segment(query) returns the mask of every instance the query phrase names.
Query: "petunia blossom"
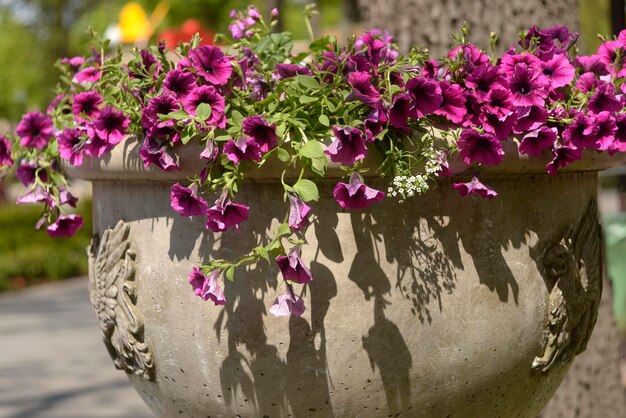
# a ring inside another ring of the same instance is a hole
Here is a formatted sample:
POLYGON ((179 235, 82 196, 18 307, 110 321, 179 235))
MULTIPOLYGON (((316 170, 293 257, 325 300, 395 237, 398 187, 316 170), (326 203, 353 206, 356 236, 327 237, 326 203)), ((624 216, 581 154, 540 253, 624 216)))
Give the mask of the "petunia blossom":
POLYGON ((11 149, 12 149, 11 142, 5 137, 0 135, 0 167, 5 166, 12 166, 14 162, 12 158, 12 154, 11 149))
POLYGON ((177 69, 173 69, 167 73, 163 82, 163 92, 173 94, 180 100, 183 100, 197 85, 194 74, 177 69))
POLYGON ((257 162, 261 161, 262 157, 260 147, 256 141, 252 138, 246 137, 242 137, 235 141, 231 139, 226 142, 223 149, 223 152, 229 160, 235 162, 233 163, 238 164, 243 160, 249 160, 257 162))
POLYGON ((81 84, 85 84, 94 83, 99 80, 101 76, 101 72, 99 68, 93 67, 88 67, 81 70, 75 74, 72 81, 81 84))
POLYGON ((198 196, 197 191, 197 184, 193 183, 190 187, 184 187, 179 183, 175 183, 171 188, 170 196, 171 198, 171 207, 178 213, 183 216, 201 216, 205 215, 208 209, 208 205, 205 200, 198 196))
POLYGON ((291 289, 289 288, 281 295, 277 297, 272 305, 269 309, 270 313, 276 316, 285 316, 294 315, 299 317, 303 314, 305 310, 305 306, 304 302, 300 297, 295 295, 291 289))
POLYGON ((367 148, 361 130, 350 127, 333 127, 334 139, 324 152, 334 162, 341 163, 342 165, 351 166, 357 161, 364 159, 367 151, 367 148))
MULTIPOLYGON (((105 106, 95 117, 92 124, 88 125, 87 131, 90 138, 98 137, 112 147, 122 141, 125 135, 130 122, 129 118, 125 116, 121 110, 118 110, 111 106, 105 106)), ((96 155, 98 158, 103 154, 96 155)))
POLYGON ((189 275, 189 282, 192 287, 194 294, 206 301, 211 300, 216 306, 225 304, 226 300, 222 289, 217 280, 221 272, 217 269, 210 272, 208 276, 205 276, 199 268, 193 267, 189 275))
POLYGON ((616 126, 616 130, 614 135, 614 139, 609 148, 609 155, 618 152, 626 152, 626 114, 617 114, 615 117, 616 126))
POLYGON ((520 142, 519 149, 520 154, 523 154, 531 156, 540 156, 543 151, 553 146, 558 134, 558 128, 543 126, 542 127, 526 134, 520 142))
POLYGON ((462 132, 458 141, 459 153, 462 160, 467 164, 478 163, 488 165, 497 165, 503 160, 504 152, 501 143, 492 133, 481 133, 473 129, 467 129, 462 132))
POLYGON ((259 146, 261 152, 265 153, 277 147, 278 145, 278 139, 276 131, 276 125, 267 123, 260 115, 254 115, 245 118, 243 122, 243 133, 251 137, 259 146))
POLYGON ((208 104, 211 109, 211 113, 209 117, 206 121, 207 125, 219 128, 225 128, 226 124, 226 118, 224 113, 225 105, 225 98, 212 86, 204 85, 195 88, 186 96, 182 103, 185 110, 192 116, 196 116, 196 111, 199 105, 203 103, 208 104))
POLYGON ((284 280, 302 284, 311 282, 313 278, 309 269, 303 262, 300 257, 300 245, 295 245, 287 256, 281 255, 276 258, 276 262, 283 276, 284 280))
POLYGON ((364 72, 351 72, 348 76, 348 83, 352 88, 352 92, 347 96, 346 100, 350 101, 353 100, 358 100, 372 107, 380 100, 380 94, 374 87, 371 82, 371 74, 364 72))
POLYGON ((142 114, 142 125, 146 132, 150 132, 156 129, 173 127, 176 123, 176 121, 172 119, 166 120, 161 120, 159 115, 165 115, 180 110, 181 106, 175 96, 168 94, 165 94, 151 98, 147 105, 143 107, 142 114))
POLYGON ((413 110, 411 101, 411 95, 402 93, 404 94, 396 94, 393 99, 393 103, 389 111, 389 120, 392 127, 399 128, 407 128, 408 119, 415 114, 414 110, 413 110))
POLYGON ((467 196, 471 194, 477 194, 485 199, 491 199, 497 196, 497 192, 488 186, 479 181, 479 179, 474 175, 470 182, 462 183, 456 183, 452 184, 452 188, 457 189, 462 197, 467 196))
POLYGON ((289 194, 290 208, 288 219, 288 224, 291 231, 295 232, 299 231, 310 223, 308 217, 310 213, 311 209, 298 195, 294 194, 289 194))
POLYGON ((385 197, 385 193, 367 186, 363 182, 362 178, 358 173, 354 172, 351 176, 349 183, 338 182, 333 191, 333 196, 340 206, 344 209, 360 210, 368 207, 373 203, 382 201, 385 197))
POLYGON ((514 106, 543 106, 548 94, 548 80, 538 69, 523 63, 517 63, 508 77, 509 88, 512 93, 514 106))
POLYGON ((19 123, 16 129, 16 133, 20 138, 20 144, 25 147, 35 148, 41 150, 45 148, 53 133, 53 125, 52 120, 50 117, 39 112, 28 112, 19 123))
POLYGON ((70 237, 74 235, 84 224, 83 218, 79 215, 60 215, 55 222, 47 227, 47 233, 52 237, 70 237))
POLYGON ((232 227, 236 232, 239 228, 239 224, 247 220, 249 213, 249 208, 242 204, 234 203, 230 202, 228 195, 228 190, 224 189, 221 196, 215 203, 215 205, 207 210, 207 217, 206 228, 215 232, 222 232, 227 230, 232 227))
POLYGON ((599 113, 603 111, 615 112, 619 111, 623 108, 623 104, 616 95, 615 89, 613 84, 605 82, 599 82, 593 95, 589 100, 588 105, 589 111, 593 113, 599 113))
POLYGON ((89 118, 93 118, 97 113, 102 102, 102 96, 98 92, 94 91, 85 91, 77 94, 73 96, 72 110, 73 114, 79 118, 83 115, 87 116, 89 118))
POLYGON ((573 81, 575 74, 575 68, 570 62, 566 55, 561 54, 557 54, 547 61, 542 61, 540 65, 542 73, 548 80, 551 88, 554 89, 568 85, 573 81))
POLYGON ((579 149, 571 145, 556 147, 553 152, 553 158, 546 166, 546 171, 551 175, 558 175, 558 169, 582 158, 582 151, 579 149))
POLYGON ((77 128, 66 128, 57 135, 57 141, 60 157, 69 161, 72 166, 80 166, 83 161, 83 154, 82 154, 84 143, 86 138, 83 131, 77 128))
POLYGON ((447 81, 442 81, 440 84, 442 97, 442 101, 439 108, 434 111, 434 114, 443 116, 452 122, 457 124, 462 122, 467 112, 467 110, 465 106, 466 100, 463 88, 460 85, 451 83, 447 81))
POLYGON ((146 168, 153 164, 162 170, 170 172, 168 171, 180 170, 180 168, 174 159, 168 152, 167 147, 164 143, 160 143, 156 137, 152 136, 146 136, 140 147, 139 152, 140 158, 142 159, 144 167, 146 168))
POLYGON ((388 119, 387 110, 380 102, 369 114, 364 120, 365 138, 365 142, 370 142, 374 141, 379 134, 384 130, 387 125, 388 119))
POLYGON ((191 50, 188 55, 191 63, 196 70, 198 75, 202 77, 208 82, 214 85, 226 85, 232 74, 233 68, 229 57, 225 56, 222 50, 216 46, 204 45, 191 50))
POLYGON ((419 76, 409 80, 406 85, 406 89, 412 100, 414 109, 418 118, 432 113, 440 107, 443 101, 440 84, 437 81, 419 76))

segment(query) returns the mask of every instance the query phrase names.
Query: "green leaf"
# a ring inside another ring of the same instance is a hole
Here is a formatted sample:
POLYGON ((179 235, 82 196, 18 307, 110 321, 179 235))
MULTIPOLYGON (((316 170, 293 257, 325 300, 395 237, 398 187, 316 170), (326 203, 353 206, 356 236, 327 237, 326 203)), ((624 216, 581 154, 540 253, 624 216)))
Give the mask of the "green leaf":
POLYGON ((206 103, 201 103, 197 106, 196 111, 196 116, 201 119, 206 121, 207 120, 211 117, 212 111, 210 104, 206 103))
POLYGON ((265 259, 265 260, 269 262, 269 256, 268 252, 265 247, 261 246, 255 248, 255 252, 261 257, 265 259))
POLYGON ((241 113, 236 110, 233 110, 231 114, 232 124, 233 125, 240 125, 243 123, 244 117, 241 113))
POLYGON ((293 187, 304 202, 315 201, 319 200, 319 193, 317 187, 313 181, 306 179, 299 179, 293 187))
POLYGON ((277 148, 277 155, 280 161, 285 162, 289 162, 291 159, 291 157, 288 151, 282 148, 277 148))
POLYGON ((279 237, 292 234, 288 224, 286 223, 282 223, 278 229, 276 234, 279 237))
POLYGON ((193 125, 189 125, 182 130, 181 137, 181 141, 183 144, 187 144, 195 135, 196 133, 193 127, 193 125))
POLYGON ((306 96, 300 96, 299 99, 300 103, 303 104, 304 104, 317 101, 320 99, 316 97, 306 96))
POLYGON ((324 157, 323 149, 322 145, 319 141, 315 140, 310 140, 304 144, 299 151, 300 156, 313 159, 317 158, 324 157))
POLYGON ((316 158, 311 160, 311 165, 310 167, 313 172, 321 177, 325 175, 327 169, 328 163, 328 159, 324 156, 325 157, 316 158))
POLYGON ((318 89, 322 88, 318 82, 314 77, 310 76, 302 75, 298 75, 296 78, 297 82, 304 87, 305 87, 310 90, 318 89))
POLYGON ((234 267, 232 266, 225 270, 225 278, 232 282, 234 279, 234 267))
POLYGON ((171 112, 167 114, 167 116, 169 119, 180 120, 186 119, 190 117, 188 113, 183 110, 178 110, 180 111, 171 112))
POLYGON ((318 120, 322 125, 327 127, 330 126, 330 122, 328 117, 325 115, 323 114, 319 116, 318 120))

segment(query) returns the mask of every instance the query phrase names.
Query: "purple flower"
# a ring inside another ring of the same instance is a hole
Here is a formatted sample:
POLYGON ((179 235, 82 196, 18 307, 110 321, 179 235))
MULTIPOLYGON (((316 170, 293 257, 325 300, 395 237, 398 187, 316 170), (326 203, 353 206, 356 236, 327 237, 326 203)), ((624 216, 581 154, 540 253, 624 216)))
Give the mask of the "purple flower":
POLYGON ((599 76, 606 75, 608 74, 607 66, 602 61, 598 55, 593 55, 589 56, 578 56, 574 59, 574 63, 575 67, 581 68, 583 73, 589 72, 599 76))
POLYGON ((615 118, 616 125, 616 129, 613 141, 609 149, 609 154, 613 154, 617 152, 626 152, 626 114, 617 114, 615 118))
POLYGON ((81 114, 82 114, 92 119, 97 113, 102 102, 102 97, 98 92, 94 91, 86 91, 73 96, 72 112, 80 119, 81 114))
POLYGON ((596 122, 593 117, 587 116, 582 113, 579 113, 574 117, 574 121, 563 131, 563 137, 566 143, 571 144, 575 147, 582 149, 584 148, 593 149, 597 149, 597 136, 598 126, 594 123, 596 122))
POLYGON ((232 139, 228 140, 224 146, 223 151, 229 160, 234 162, 235 164, 239 164, 243 160, 251 160, 257 162, 262 161, 262 156, 260 146, 253 138, 245 137, 241 137, 236 142, 232 139))
POLYGON ((71 72, 77 72, 84 63, 85 61, 84 57, 80 56, 74 56, 76 57, 68 58, 62 58, 60 62, 65 65, 69 66, 71 72))
POLYGON ((578 79, 574 88, 576 90, 586 93, 592 91, 598 85, 599 81, 593 73, 588 72, 581 75, 578 79))
POLYGON ((68 160, 72 166, 80 166, 83 161, 82 151, 84 142, 83 132, 77 128, 65 128, 57 137, 58 148, 61 158, 68 160))
POLYGON ((46 183, 48 179, 47 171, 38 165, 36 161, 28 161, 24 159, 21 162, 15 173, 17 178, 21 181, 23 185, 27 187, 33 183, 37 176, 42 182, 46 183))
POLYGON ((513 100, 510 91, 504 88, 496 86, 487 93, 484 97, 483 107, 484 113, 491 114, 499 118, 502 118, 510 115, 514 112, 513 100))
POLYGON ((189 52, 189 58, 193 66, 197 70, 197 74, 203 77, 208 82, 215 85, 226 85, 232 74, 232 64, 229 58, 225 56, 222 50, 218 47, 214 46, 205 45, 194 49, 189 52))
POLYGON ((16 201, 16 205, 29 204, 40 203, 44 203, 48 206, 52 207, 56 206, 56 202, 52 198, 48 192, 41 186, 37 185, 26 193, 18 198, 16 201))
POLYGON ((528 131, 536 130, 546 122, 548 115, 548 111, 542 106, 531 106, 527 107, 518 107, 516 110, 516 115, 517 121, 513 131, 518 134, 522 134, 528 131))
POLYGON ((604 111, 616 112, 621 110, 623 106, 620 100, 615 96, 615 89, 612 84, 605 82, 601 82, 596 88, 594 95, 590 99, 588 103, 588 109, 595 114, 604 111))
POLYGON ((148 167, 153 164, 165 171, 180 170, 180 167, 176 163, 172 157, 167 151, 167 147, 164 142, 162 145, 155 136, 149 135, 143 141, 139 151, 140 156, 143 161, 144 167, 148 167))
POLYGON ((544 150, 549 148, 554 145, 558 132, 556 128, 550 128, 546 126, 542 126, 541 128, 530 132, 524 136, 519 146, 519 153, 531 156, 540 156, 544 150))
POLYGON ((327 148, 324 152, 334 162, 341 163, 342 165, 351 166, 357 161, 364 159, 367 149, 362 133, 359 129, 348 127, 339 128, 334 126, 333 131, 335 139, 327 148))
POLYGON ((351 209, 358 210, 366 208, 372 204, 383 200, 385 196, 385 193, 369 187, 364 184, 362 178, 358 173, 354 172, 351 176, 349 184, 341 182, 337 183, 333 190, 333 196, 340 206, 344 209, 351 209))
POLYGON ((554 56, 549 60, 541 62, 541 69, 543 74, 548 80, 552 89, 554 89, 568 85, 573 81, 575 74, 575 70, 566 55, 560 54, 554 56))
POLYGON ((160 121, 159 114, 166 115, 172 112, 178 111, 181 107, 180 104, 174 96, 169 94, 165 94, 163 95, 157 96, 151 99, 143 109, 142 114, 142 127, 148 132, 161 128, 171 128, 177 123, 173 119, 160 121))
POLYGON ((253 115, 245 118, 243 122, 243 133, 251 137, 259 146, 261 152, 265 153, 273 149, 278 146, 278 138, 276 132, 276 125, 267 123, 260 115, 253 115))
POLYGON ((12 166, 13 162, 11 149, 12 149, 11 143, 5 136, 0 136, 0 167, 5 166, 12 166))
POLYGON ((472 128, 463 131, 458 141, 459 154, 463 161, 467 164, 479 163, 489 165, 497 165, 502 161, 504 154, 500 141, 491 133, 486 133, 482 134, 476 130, 472 128))
POLYGON ((594 124, 597 128, 595 132, 596 143, 594 149, 602 151, 607 150, 610 148, 617 130, 615 119, 611 113, 607 111, 603 111, 596 115, 592 116, 594 124))
POLYGON ((497 196, 497 192, 488 186, 480 182, 476 176, 473 176, 472 181, 465 183, 454 183, 451 188, 457 189, 462 196, 464 197, 471 194, 477 194, 485 199, 491 199, 497 196))
POLYGON ((193 89, 197 87, 195 76, 191 73, 182 71, 179 69, 174 69, 168 72, 163 82, 163 92, 174 94, 179 100, 183 100, 193 89))
POLYGON ((216 306, 225 304, 226 302, 223 291, 218 282, 218 279, 220 272, 219 270, 213 270, 207 277, 196 267, 193 268, 189 275, 189 281, 195 294, 205 301, 211 300, 216 306))
POLYGON ((284 280, 302 284, 308 283, 313 280, 310 270, 305 266, 300 257, 300 246, 298 245, 293 247, 288 256, 277 256, 276 261, 283 276, 284 280))
POLYGON ((48 234, 52 237, 70 237, 74 235, 83 225, 83 218, 78 215, 60 215, 55 222, 47 227, 48 234))
POLYGON ((224 114, 225 102, 224 97, 219 94, 215 87, 205 85, 194 88, 183 101, 183 107, 190 115, 195 116, 197 107, 202 103, 210 104, 211 112, 210 118, 206 122, 209 126, 214 126, 218 128, 225 128, 226 124, 226 118, 224 114))
POLYGON ((364 126, 366 135, 365 140, 366 142, 370 142, 374 141, 377 135, 380 134, 387 125, 388 117, 385 109, 383 105, 379 103, 370 113, 364 121, 364 126))
POLYGON ((358 100, 372 107, 380 100, 380 94, 371 83, 371 74, 364 72, 351 72, 348 76, 348 83, 353 89, 346 99, 347 101, 358 100))
POLYGON ((546 165, 546 171, 551 175, 558 175, 558 169, 567 165, 574 161, 579 160, 582 156, 582 151, 574 146, 568 145, 555 148, 553 152, 553 160, 546 165))
POLYGON ((299 317, 304 313, 305 309, 304 301, 299 297, 295 295, 291 289, 287 289, 287 291, 281 295, 276 298, 273 304, 269 309, 270 313, 276 316, 285 316, 294 315, 299 317))
POLYGON ((601 44, 598 48, 597 54, 602 62, 610 66, 616 63, 617 55, 617 51, 620 50, 620 55, 622 60, 624 59, 624 55, 626 51, 622 42, 616 40, 614 41, 607 41, 601 44))
POLYGON ((399 128, 407 128, 408 118, 415 114, 412 104, 411 95, 402 93, 404 94, 396 94, 393 99, 393 103, 389 111, 389 120, 392 127, 399 128))
POLYGON ((59 204, 62 205, 67 204, 70 206, 75 208, 78 201, 78 198, 74 197, 68 190, 64 188, 60 188, 59 191, 59 204))
POLYGON ((407 91, 413 100, 413 108, 417 113, 417 117, 421 117, 433 113, 441 106, 443 99, 440 86, 437 81, 418 76, 409 80, 406 86, 407 91))
POLYGON ((488 64, 484 64, 477 67, 468 75, 465 81, 465 86, 475 90, 477 96, 480 101, 484 100, 491 90, 493 88, 506 86, 506 80, 499 67, 494 66, 489 63, 488 64))
POLYGON ((442 97, 442 101, 439 108, 435 110, 434 114, 443 116, 452 122, 457 124, 462 122, 467 112, 465 105, 466 104, 466 100, 463 88, 457 84, 453 84, 447 81, 442 81, 440 84, 442 97))
POLYGON ((511 133, 516 121, 515 114, 510 114, 505 116, 499 117, 496 114, 488 112, 482 112, 479 119, 481 122, 485 131, 494 134, 499 141, 503 141, 507 139, 511 133))
MULTIPOLYGON (((113 146, 121 142, 126 134, 126 130, 130 124, 130 120, 125 116, 121 110, 118 110, 111 106, 105 106, 95 117, 92 124, 88 125, 87 131, 90 138, 92 139, 96 137, 113 146)), ((100 157, 103 153, 94 156, 100 157)))
POLYGON ((211 163, 215 162, 219 154, 219 149, 212 140, 208 139, 204 149, 200 154, 200 158, 205 160, 209 163, 211 163))
POLYGON ((207 210, 207 215, 208 219, 206 223, 206 228, 216 232, 220 232, 225 231, 231 227, 236 231, 239 229, 239 224, 248 219, 249 212, 249 208, 244 205, 230 202, 228 198, 228 190, 224 189, 224 191, 220 197, 215 203, 215 205, 207 210))
POLYGON ((72 81, 81 84, 92 83, 96 82, 100 79, 101 73, 99 69, 95 67, 88 67, 76 73, 72 81))
POLYGON ((20 139, 21 146, 35 148, 41 150, 45 148, 49 140, 52 136, 53 130, 53 125, 50 117, 39 112, 32 112, 25 114, 16 129, 16 132, 20 139))
POLYGON ((197 184, 192 184, 191 187, 185 187, 178 183, 171 186, 171 207, 178 213, 183 216, 201 216, 205 215, 208 209, 208 205, 206 201, 197 195, 197 184))
POLYGON ((290 205, 290 209, 288 219, 288 224, 292 232, 296 232, 300 230, 309 224, 308 216, 310 213, 311 209, 298 195, 294 194, 289 194, 290 205))
POLYGON ((273 77, 277 80, 281 80, 287 78, 295 77, 297 75, 311 75, 311 72, 309 68, 295 64, 277 64, 273 77))
POLYGON ((513 103, 517 106, 543 106, 548 93, 546 88, 548 84, 547 78, 535 68, 524 63, 517 63, 508 77, 509 84, 509 88, 513 95, 513 103))

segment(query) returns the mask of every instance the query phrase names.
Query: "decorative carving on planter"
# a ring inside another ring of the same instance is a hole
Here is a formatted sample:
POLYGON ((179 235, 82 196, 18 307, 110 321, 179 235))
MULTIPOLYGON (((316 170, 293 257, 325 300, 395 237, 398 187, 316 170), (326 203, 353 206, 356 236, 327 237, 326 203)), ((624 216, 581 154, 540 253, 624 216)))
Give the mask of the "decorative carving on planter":
POLYGON ((575 355, 584 351, 596 321, 602 283, 602 237, 601 228, 598 222, 597 203, 593 199, 577 225, 567 231, 559 242, 549 245, 543 253, 538 263, 550 292, 549 301, 549 310, 546 334, 547 340, 544 352, 540 357, 536 357, 532 364, 533 371, 546 372, 558 363, 569 363, 575 355))
POLYGON ((120 220, 113 229, 107 229, 100 238, 95 235, 88 250, 89 261, 90 299, 95 310, 105 345, 116 367, 128 373, 138 375, 150 380, 154 379, 154 365, 151 352, 144 340, 143 319, 136 305, 137 299, 137 287, 135 273, 135 256, 129 238, 130 226, 120 220))

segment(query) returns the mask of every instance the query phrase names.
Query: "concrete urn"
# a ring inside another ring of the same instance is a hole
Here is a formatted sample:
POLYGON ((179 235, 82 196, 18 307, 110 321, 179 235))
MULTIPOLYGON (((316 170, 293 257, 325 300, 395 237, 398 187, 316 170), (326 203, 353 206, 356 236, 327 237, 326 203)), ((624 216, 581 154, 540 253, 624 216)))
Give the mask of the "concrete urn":
MULTIPOLYGON (((444 181, 426 194, 400 203, 390 197, 362 212, 342 211, 332 197, 333 179, 318 182, 321 200, 313 205, 316 220, 308 230, 302 256, 315 277, 302 293, 307 309, 302 317, 273 317, 268 308, 283 291, 278 266, 265 264, 235 271, 235 280, 223 283, 228 304, 218 307, 195 296, 187 280, 192 267, 215 257, 232 259, 258 244, 282 219, 287 207, 280 182, 270 170, 251 173, 236 200, 250 206, 250 218, 238 233, 215 234, 205 228, 202 219, 185 219, 170 209, 170 186, 200 171, 201 163, 192 149, 180 155, 182 172, 167 172, 143 167, 134 142, 126 141, 106 159, 89 159, 80 167, 67 167, 69 176, 93 181, 94 240, 89 250, 91 295, 103 338, 117 368, 124 370, 143 399, 158 417, 508 417, 535 417, 557 388, 576 355, 584 350, 594 325, 601 291, 602 241, 596 206, 597 171, 616 162, 606 156, 591 153, 556 176, 545 175, 545 160, 531 161, 509 155, 499 167, 483 170, 480 178, 500 194, 492 200, 461 196, 444 181)), ((368 185, 385 190, 385 181, 366 177, 368 185)))

